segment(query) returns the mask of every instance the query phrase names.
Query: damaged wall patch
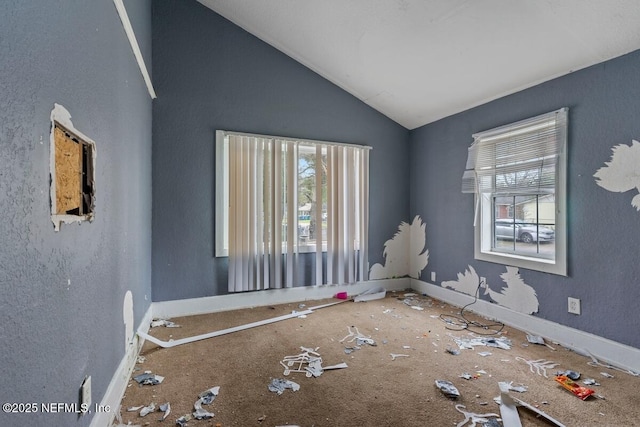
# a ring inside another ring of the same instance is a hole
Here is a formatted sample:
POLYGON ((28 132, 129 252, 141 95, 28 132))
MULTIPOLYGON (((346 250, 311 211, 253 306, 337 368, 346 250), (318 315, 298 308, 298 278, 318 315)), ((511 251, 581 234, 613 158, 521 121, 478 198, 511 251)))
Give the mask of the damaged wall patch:
POLYGON ((96 153, 95 142, 85 136, 74 128, 68 111, 62 106, 55 103, 51 115, 50 156, 50 163, 51 185, 50 189, 51 205, 51 217, 55 230, 58 231, 61 223, 69 223, 87 221, 92 221, 94 216, 95 188, 95 181, 94 177, 96 153))

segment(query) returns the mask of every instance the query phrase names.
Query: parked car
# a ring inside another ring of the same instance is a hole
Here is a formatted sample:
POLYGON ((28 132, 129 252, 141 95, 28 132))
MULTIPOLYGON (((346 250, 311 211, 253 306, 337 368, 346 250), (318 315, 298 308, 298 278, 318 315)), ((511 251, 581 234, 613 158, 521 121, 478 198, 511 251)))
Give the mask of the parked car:
POLYGON ((495 220, 495 236, 499 239, 507 239, 512 240, 515 235, 516 240, 526 243, 538 242, 547 242, 554 241, 555 237, 555 231, 549 228, 541 225, 536 226, 535 224, 526 222, 522 220, 505 219, 495 220))

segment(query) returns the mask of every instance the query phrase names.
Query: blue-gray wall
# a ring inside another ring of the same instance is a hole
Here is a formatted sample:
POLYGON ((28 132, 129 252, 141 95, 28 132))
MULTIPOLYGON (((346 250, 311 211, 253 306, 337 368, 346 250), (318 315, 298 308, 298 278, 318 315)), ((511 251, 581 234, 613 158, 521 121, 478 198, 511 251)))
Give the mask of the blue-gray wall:
MULTIPOLYGON (((51 402, 78 403, 80 385, 86 375, 92 375, 93 401, 100 402, 125 352, 125 329, 123 321, 123 300, 127 290, 132 290, 136 328, 149 306, 151 297, 151 100, 112 1, 15 1, 3 1, 0 17, 0 218, 0 358, 0 402, 51 402), (71 113, 74 126, 97 143, 95 220, 91 223, 64 225, 56 233, 50 220, 49 173, 49 154, 50 114, 55 102, 62 105, 71 113)), ((14 415, 1 413, 0 425, 61 426, 89 425, 91 417, 67 413, 14 415)), ((136 0, 126 4, 146 59, 151 60, 151 2, 136 0)))
POLYGON ((564 107, 569 107, 568 174, 568 262, 569 276, 565 277, 520 269, 522 279, 536 290, 540 307, 536 316, 639 348, 640 337, 634 325, 640 324, 638 305, 640 298, 640 213, 629 204, 636 192, 614 193, 607 191, 596 184, 592 175, 610 159, 612 145, 629 144, 640 135, 640 50, 624 56, 568 75, 441 120, 412 131, 410 136, 411 180, 411 215, 421 215, 427 225, 427 245, 430 250, 429 264, 423 272, 423 280, 430 281, 430 271, 436 271, 438 284, 445 280, 453 280, 470 265, 496 290, 505 285, 498 276, 506 270, 500 265, 473 260, 473 195, 461 194, 461 179, 473 133, 489 129, 564 107), (568 296, 580 298, 582 302, 582 315, 578 316, 566 313, 568 296))
POLYGON ((401 221, 407 221, 409 212, 408 151, 408 131, 326 80, 195 1, 153 1, 153 59, 154 83, 158 96, 153 105, 153 300, 157 301, 227 294, 227 259, 214 257, 215 235, 214 218, 215 208, 214 133, 218 129, 371 145, 370 262, 382 262, 383 242, 392 237, 401 221))

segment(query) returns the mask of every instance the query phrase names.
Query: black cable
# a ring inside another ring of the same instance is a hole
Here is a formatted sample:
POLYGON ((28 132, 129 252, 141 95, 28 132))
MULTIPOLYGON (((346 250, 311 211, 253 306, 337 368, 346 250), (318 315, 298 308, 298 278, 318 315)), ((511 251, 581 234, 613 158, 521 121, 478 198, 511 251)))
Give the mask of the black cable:
POLYGON ((462 307, 457 315, 450 315, 440 314, 440 319, 446 324, 445 328, 452 330, 462 330, 466 329, 479 335, 494 335, 498 334, 503 330, 504 326, 503 322, 491 323, 483 323, 473 320, 467 319, 464 315, 464 310, 471 305, 477 302, 480 286, 481 288, 481 283, 479 283, 474 294, 474 300, 462 307), (491 329, 498 326, 498 330, 491 329), (471 328, 477 329, 473 331, 471 328), (486 332, 490 330, 492 332, 486 332))

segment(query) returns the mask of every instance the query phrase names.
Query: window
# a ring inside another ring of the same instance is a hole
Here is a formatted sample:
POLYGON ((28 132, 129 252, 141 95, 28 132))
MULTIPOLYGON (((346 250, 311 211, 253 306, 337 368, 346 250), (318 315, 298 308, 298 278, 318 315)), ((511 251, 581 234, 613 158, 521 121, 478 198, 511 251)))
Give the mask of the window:
POLYGON ((469 150, 466 170, 463 176, 463 192, 475 194, 475 259, 510 265, 562 275, 566 275, 566 174, 567 108, 563 109, 473 135, 474 141, 469 150))
POLYGON ((69 223, 93 220, 94 212, 94 181, 95 143, 73 128, 69 113, 61 106, 56 103, 52 115, 51 146, 51 201, 52 219, 55 230, 59 230, 61 222, 69 223))
POLYGON ((220 131, 216 132, 216 256, 230 256, 230 291, 249 290, 292 284, 296 266, 295 256, 300 253, 311 252, 316 254, 315 267, 316 271, 315 284, 353 282, 366 273, 366 245, 368 222, 368 155, 369 147, 220 131), (235 273, 250 276, 248 288, 238 289, 232 277, 235 273), (285 259, 283 274, 281 264, 273 260, 285 259), (249 266, 237 266, 238 262, 243 263, 249 258, 249 266))

